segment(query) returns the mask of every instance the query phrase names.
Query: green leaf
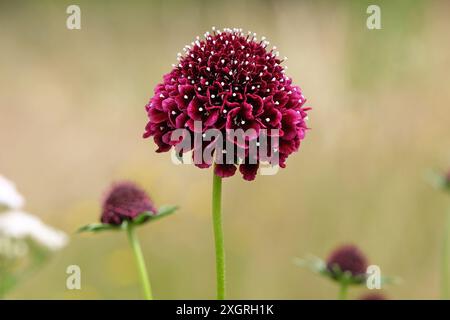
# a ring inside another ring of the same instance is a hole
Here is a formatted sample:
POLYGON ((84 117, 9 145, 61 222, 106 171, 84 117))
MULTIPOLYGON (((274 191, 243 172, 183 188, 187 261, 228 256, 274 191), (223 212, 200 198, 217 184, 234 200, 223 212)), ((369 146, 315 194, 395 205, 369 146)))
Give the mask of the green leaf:
POLYGON ((140 225, 148 221, 154 214, 150 212, 144 212, 135 218, 132 222, 133 225, 140 225))
POLYGON ((161 206, 156 215, 151 218, 154 219, 158 219, 164 216, 170 215, 171 214, 175 212, 178 208, 178 206, 170 205, 164 205, 166 206, 161 206))
POLYGON ((98 223, 91 223, 93 224, 89 224, 82 227, 77 230, 78 233, 85 232, 99 232, 107 230, 117 230, 121 227, 117 226, 108 224, 98 223))
POLYGON ((381 279, 381 283, 382 285, 387 284, 397 285, 401 284, 403 280, 399 277, 395 276, 382 276, 381 279))
POLYGON ((78 233, 85 232, 94 232, 94 233, 103 231, 112 230, 116 231, 119 230, 126 230, 129 223, 133 226, 138 226, 148 222, 152 222, 175 212, 179 208, 176 206, 171 206, 167 205, 160 208, 157 213, 148 212, 144 212, 131 221, 124 220, 121 225, 114 225, 99 223, 94 223, 86 225, 82 227, 77 230, 78 233))
POLYGON ((178 208, 177 206, 173 206, 167 205, 160 207, 160 208, 156 214, 155 214, 151 212, 145 212, 140 215, 137 217, 132 221, 133 225, 139 225, 143 224, 147 222, 152 222, 170 214, 174 213, 178 208))
POLYGON ((317 257, 312 255, 308 255, 308 256, 302 259, 303 258, 295 258, 293 263, 300 267, 305 267, 309 269, 315 273, 321 274, 325 272, 326 268, 326 263, 321 259, 317 257))

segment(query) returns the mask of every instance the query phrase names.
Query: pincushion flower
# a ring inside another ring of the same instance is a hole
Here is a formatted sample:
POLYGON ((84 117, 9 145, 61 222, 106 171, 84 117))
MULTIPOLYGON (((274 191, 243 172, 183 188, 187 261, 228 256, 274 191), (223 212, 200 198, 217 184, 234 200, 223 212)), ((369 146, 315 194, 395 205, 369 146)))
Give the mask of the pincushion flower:
POLYGON ((225 258, 221 210, 221 198, 222 178, 231 177, 239 170, 245 180, 254 180, 262 163, 275 167, 285 168, 287 158, 298 150, 308 128, 306 124, 308 108, 304 106, 306 99, 301 90, 285 73, 283 63, 287 58, 280 59, 275 47, 269 50, 265 37, 258 39, 254 33, 244 34, 241 29, 231 29, 217 30, 213 27, 212 33, 206 32, 203 39, 199 37, 178 54, 178 62, 155 88, 153 96, 145 107, 148 115, 148 122, 145 129, 144 138, 152 137, 158 148, 155 152, 166 152, 173 149, 178 157, 191 151, 195 166, 204 169, 214 165, 212 205, 216 253, 217 299, 225 299, 225 258))
POLYGON ((380 293, 368 293, 363 295, 358 299, 361 300, 388 300, 386 296, 380 293))
MULTIPOLYGON (((351 244, 347 244, 338 247, 330 253, 326 261, 314 256, 308 256, 307 258, 303 259, 296 258, 294 262, 298 265, 303 267, 306 266, 314 272, 327 278, 332 280, 338 284, 340 288, 339 295, 339 299, 343 300, 347 299, 348 286, 362 285, 367 283, 366 282, 370 273, 368 273, 369 268, 368 261, 365 255, 357 246, 351 244)), ((379 282, 383 284, 397 282, 400 280, 394 277, 384 276, 380 275, 379 282)))
POLYGON ((105 195, 102 206, 102 212, 100 216, 101 223, 95 223, 86 225, 80 228, 78 232, 98 232, 108 230, 126 230, 128 235, 129 241, 136 259, 142 286, 145 298, 149 300, 153 298, 151 287, 146 268, 142 252, 137 236, 135 232, 135 228, 147 222, 151 222, 174 212, 178 208, 175 206, 163 206, 157 210, 147 193, 141 188, 133 182, 125 181, 114 184, 105 195))
MULTIPOLYGON (((154 90, 154 95, 146 106, 149 121, 145 129, 144 138, 152 137, 158 147, 157 152, 167 152, 173 148, 182 153, 194 148, 193 144, 182 150, 176 149, 182 139, 172 139, 173 132, 178 129, 185 129, 186 134, 191 136, 197 131, 194 124, 197 121, 202 123, 201 133, 211 129, 220 131, 224 137, 229 138, 228 130, 242 130, 246 132, 251 128, 251 132, 243 142, 233 141, 237 149, 244 149, 241 157, 236 157, 231 161, 217 161, 223 154, 216 154, 215 173, 220 177, 229 177, 235 174, 237 167, 246 180, 254 180, 260 162, 266 161, 284 168, 286 159, 298 149, 307 129, 306 121, 308 108, 304 107, 306 99, 297 85, 293 84, 292 79, 285 75, 284 59, 280 59, 275 49, 268 50, 265 38, 258 40, 255 34, 243 34, 240 29, 226 29, 222 32, 214 29, 213 34, 206 32, 204 40, 199 38, 184 48, 185 54, 178 54, 178 62, 168 74, 164 75, 162 83, 158 84, 154 90), (258 139, 261 130, 278 135, 278 142, 270 146, 269 154, 276 154, 277 158, 267 159, 257 153, 253 155, 249 153, 249 143, 258 139)), ((207 148, 218 148, 214 141, 197 146, 203 151, 207 148)), ((213 160, 194 163, 201 168, 206 168, 212 165, 213 160)))
POLYGON ((103 223, 113 225, 119 225, 126 220, 132 220, 136 218, 144 212, 155 214, 156 210, 151 200, 145 191, 136 185, 130 182, 123 182, 115 185, 111 188, 110 192, 108 192, 103 202, 101 221, 103 223))
POLYGON ((327 260, 327 269, 332 277, 338 280, 342 277, 348 275, 355 282, 359 282, 364 281, 367 267, 368 266, 366 257, 364 255, 360 250, 360 249, 353 245, 344 245, 334 250, 330 255, 327 260))

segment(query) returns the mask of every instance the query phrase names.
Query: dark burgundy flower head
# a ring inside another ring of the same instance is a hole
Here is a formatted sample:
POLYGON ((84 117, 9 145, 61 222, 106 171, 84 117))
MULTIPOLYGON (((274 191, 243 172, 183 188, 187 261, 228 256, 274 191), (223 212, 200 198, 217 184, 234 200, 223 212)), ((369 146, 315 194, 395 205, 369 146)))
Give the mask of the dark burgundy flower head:
POLYGON ((353 277, 361 277, 365 275, 368 264, 367 265, 367 260, 363 253, 354 245, 344 245, 334 250, 330 255, 327 260, 327 268, 330 273, 333 277, 339 277, 343 273, 349 273, 353 277))
POLYGON ((359 300, 388 300, 386 296, 380 293, 369 293, 360 297, 359 300))
POLYGON ((149 212, 156 213, 156 210, 151 200, 145 191, 132 182, 121 182, 112 186, 111 190, 107 193, 103 203, 101 222, 106 224, 119 225, 125 220, 132 220, 144 212, 149 212))
MULTIPOLYGON (((241 29, 226 29, 222 31, 213 29, 212 33, 207 32, 204 39, 198 38, 184 49, 184 54, 178 53, 178 64, 173 66, 172 71, 163 77, 163 82, 157 85, 154 91, 154 95, 146 106, 149 121, 145 129, 144 138, 152 137, 158 147, 157 152, 167 152, 173 147, 180 152, 176 147, 184 139, 172 140, 172 133, 177 129, 186 129, 189 136, 200 130, 195 127, 195 121, 201 122, 201 133, 209 129, 219 130, 228 140, 228 131, 232 129, 252 132, 242 141, 231 140, 237 147, 244 149, 243 156, 231 157, 233 161, 216 161, 215 173, 223 178, 234 175, 238 166, 245 180, 253 180, 262 161, 284 168, 286 160, 290 154, 297 151, 308 128, 305 122, 309 108, 303 107, 306 100, 300 88, 292 83, 292 79, 285 75, 286 67, 282 66, 284 59, 279 58, 275 47, 271 50, 267 48, 268 43, 263 36, 259 41, 254 33, 244 34, 241 29), (279 143, 269 143, 267 154, 276 155, 278 160, 272 161, 273 157, 266 157, 251 153, 249 143, 258 139, 263 131, 278 139, 279 143)), ((214 141, 201 144, 201 150, 217 148, 214 141)), ((201 168, 206 168, 212 165, 212 161, 195 164, 201 168)))

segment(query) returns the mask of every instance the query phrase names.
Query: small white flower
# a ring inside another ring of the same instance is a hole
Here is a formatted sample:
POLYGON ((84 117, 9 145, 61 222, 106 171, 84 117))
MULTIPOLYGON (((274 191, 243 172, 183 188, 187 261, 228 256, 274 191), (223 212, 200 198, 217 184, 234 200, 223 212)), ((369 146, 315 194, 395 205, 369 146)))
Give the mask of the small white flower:
POLYGON ((51 250, 56 250, 60 249, 66 245, 68 241, 67 235, 63 232, 46 225, 37 217, 22 211, 9 211, 0 214, 0 234, 17 239, 30 238, 45 247, 51 250))
POLYGON ((0 176, 0 208, 5 207, 11 209, 18 209, 22 208, 25 202, 23 197, 17 190, 14 183, 10 181, 1 175, 0 176))
POLYGON ((0 258, 1 260, 2 256, 8 259, 20 258, 25 256, 26 255, 27 255, 29 249, 27 244, 25 240, 21 239, 13 239, 9 237, 4 236, 0 234, 0 258))

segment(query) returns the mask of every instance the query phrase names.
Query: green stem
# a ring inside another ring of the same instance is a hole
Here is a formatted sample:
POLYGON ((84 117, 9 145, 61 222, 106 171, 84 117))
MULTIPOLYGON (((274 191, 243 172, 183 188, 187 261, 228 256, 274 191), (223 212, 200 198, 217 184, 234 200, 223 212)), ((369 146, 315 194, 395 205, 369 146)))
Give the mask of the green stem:
POLYGON ((131 224, 128 224, 127 227, 128 238, 132 248, 138 268, 142 287, 144 294, 146 300, 153 300, 152 294, 151 287, 146 268, 144 259, 140 245, 136 234, 134 228, 131 224))
POLYGON ((446 217, 442 250, 443 250, 442 255, 442 280, 441 278, 442 284, 442 299, 447 301, 450 297, 449 285, 450 277, 450 245, 450 211, 448 211, 446 217))
POLYGON ((339 300, 347 300, 348 287, 348 283, 344 281, 342 281, 340 282, 340 286, 339 297, 338 295, 339 300))
POLYGON ((221 205, 221 200, 222 178, 213 173, 212 209, 215 242, 216 264, 217 290, 217 300, 225 300, 225 258, 224 241, 222 224, 221 205))

